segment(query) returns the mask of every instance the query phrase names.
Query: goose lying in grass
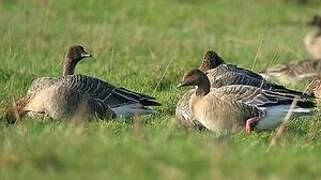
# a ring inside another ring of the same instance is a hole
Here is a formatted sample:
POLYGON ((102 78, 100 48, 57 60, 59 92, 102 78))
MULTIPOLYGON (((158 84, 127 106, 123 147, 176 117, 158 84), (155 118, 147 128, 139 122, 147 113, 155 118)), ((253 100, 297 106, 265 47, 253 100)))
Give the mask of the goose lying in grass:
POLYGON ((260 88, 277 92, 288 93, 301 96, 302 92, 297 91, 289 89, 281 85, 270 82, 262 77, 262 76, 250 70, 245 69, 233 64, 226 64, 223 59, 218 56, 214 51, 207 51, 204 56, 203 61, 199 69, 206 73, 211 83, 211 87, 216 88, 223 87, 223 86, 239 84, 252 86, 260 88), (204 66, 205 63, 208 66, 204 66))
POLYGON ((321 58, 321 17, 317 15, 315 15, 312 20, 312 21, 308 23, 309 25, 313 27, 313 30, 305 36, 304 40, 304 44, 306 49, 313 57, 317 58, 321 58))
MULTIPOLYGON (((271 93, 278 93, 284 96, 300 97, 300 99, 313 98, 313 95, 304 94, 300 92, 288 89, 284 87, 270 82, 266 80, 261 76, 253 72, 239 67, 235 65, 229 64, 225 64, 224 60, 216 53, 213 51, 207 51, 204 55, 199 70, 203 71, 208 77, 211 84, 211 88, 218 89, 215 91, 228 91, 228 89, 232 87, 223 88, 226 86, 236 85, 240 85, 240 87, 251 86, 255 87, 261 91, 265 90, 271 93)), ((180 122, 189 127, 191 126, 193 127, 198 122, 190 121, 189 108, 189 100, 194 90, 189 90, 191 91, 186 92, 178 103, 176 109, 175 115, 175 119, 180 122)), ((199 128, 199 125, 196 126, 199 128)))
POLYGON ((275 79, 283 83, 288 84, 292 82, 298 82, 304 80, 311 80, 321 75, 321 59, 316 59, 312 60, 308 59, 305 60, 304 60, 282 64, 277 65, 266 70, 261 73, 262 76, 267 79, 275 79))
MULTIPOLYGON (((185 104, 186 110, 183 114, 193 122, 195 120, 199 121, 204 126, 208 129, 215 132, 221 132, 225 130, 230 130, 234 131, 243 127, 245 127, 246 132, 250 132, 255 128, 259 130, 272 130, 278 126, 282 122, 283 118, 288 112, 292 103, 295 98, 301 98, 291 94, 284 94, 267 90, 260 89, 255 87, 238 85, 228 86, 217 89, 211 88, 209 80, 205 73, 197 69, 186 73, 178 87, 189 86, 197 86, 197 88, 189 91, 188 94, 191 94, 188 105, 185 104)), ((299 99, 295 109, 292 111, 296 116, 308 115, 313 111, 315 104, 311 101, 307 101, 299 99)))
POLYGON ((80 46, 72 46, 68 50, 64 60, 63 76, 59 78, 55 78, 45 77, 34 80, 29 88, 26 96, 16 102, 16 106, 9 111, 8 116, 11 117, 21 116, 27 113, 30 115, 46 114, 50 117, 54 119, 68 118, 71 117, 80 110, 87 112, 85 114, 97 116, 99 118, 114 118, 120 116, 125 116, 125 117, 137 114, 154 112, 151 109, 145 106, 156 106, 160 104, 155 101, 155 98, 128 90, 123 88, 118 88, 102 80, 96 78, 83 75, 74 75, 75 68, 78 62, 87 57, 92 57, 80 46))

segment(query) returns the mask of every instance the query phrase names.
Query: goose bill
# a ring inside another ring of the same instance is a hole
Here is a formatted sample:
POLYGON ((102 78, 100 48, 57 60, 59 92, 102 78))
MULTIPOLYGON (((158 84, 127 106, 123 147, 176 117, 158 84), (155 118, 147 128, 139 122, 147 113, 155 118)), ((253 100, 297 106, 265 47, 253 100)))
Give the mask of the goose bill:
POLYGON ((92 55, 88 53, 81 53, 81 57, 85 58, 90 57, 92 57, 92 55))

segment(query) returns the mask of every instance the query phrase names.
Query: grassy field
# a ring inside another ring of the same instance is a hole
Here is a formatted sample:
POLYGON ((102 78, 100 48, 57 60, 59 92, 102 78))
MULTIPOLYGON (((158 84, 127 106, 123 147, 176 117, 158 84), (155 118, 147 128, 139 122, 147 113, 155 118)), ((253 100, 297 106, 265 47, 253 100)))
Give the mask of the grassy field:
MULTIPOLYGON (((120 119, 107 122, 86 122, 77 126, 67 122, 42 121, 25 118, 23 122, 14 125, 0 124, 0 179, 167 179, 321 179, 321 115, 291 122, 288 129, 275 146, 268 150, 268 145, 275 132, 253 133, 249 135, 244 133, 217 135, 205 131, 187 130, 174 123, 173 116, 176 104, 183 92, 175 89, 184 71, 197 67, 205 50, 213 49, 229 62, 259 71, 268 66, 274 58, 277 63, 309 57, 304 48, 302 40, 309 29, 305 24, 310 17, 321 10, 321 4, 316 1, 302 4, 294 0, 249 0, 245 1, 231 0, 162 0, 107 0, 0 0, 0 86, 1 112, 12 103, 12 99, 23 95, 34 78, 42 76, 60 76, 62 69, 62 57, 67 47, 76 44, 84 45, 94 55, 95 59, 89 59, 78 66, 77 73, 100 77, 114 84, 155 96, 164 105, 156 109, 159 113, 152 116, 145 116, 131 123, 127 123, 120 119)), ((305 83, 289 85, 291 88, 304 89, 305 83)))

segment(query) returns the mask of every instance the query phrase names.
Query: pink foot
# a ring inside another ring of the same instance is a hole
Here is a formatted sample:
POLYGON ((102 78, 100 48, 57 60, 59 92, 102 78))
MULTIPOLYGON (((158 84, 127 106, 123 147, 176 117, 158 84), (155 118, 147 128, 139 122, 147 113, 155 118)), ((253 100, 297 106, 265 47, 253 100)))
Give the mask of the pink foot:
POLYGON ((258 117, 254 117, 252 118, 251 118, 247 120, 246 119, 245 130, 247 133, 251 133, 252 129, 251 127, 253 126, 251 125, 260 119, 258 117))

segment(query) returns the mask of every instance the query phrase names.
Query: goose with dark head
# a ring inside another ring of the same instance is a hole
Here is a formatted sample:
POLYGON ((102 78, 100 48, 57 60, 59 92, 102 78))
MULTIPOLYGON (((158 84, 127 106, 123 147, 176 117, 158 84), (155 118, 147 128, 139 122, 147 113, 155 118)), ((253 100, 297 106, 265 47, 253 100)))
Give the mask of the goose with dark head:
POLYGON ((26 96, 17 101, 16 104, 22 104, 17 111, 19 115, 32 114, 32 115, 47 114, 54 119, 69 118, 76 113, 81 105, 81 109, 85 109, 88 115, 93 115, 100 118, 108 119, 122 116, 123 117, 147 113, 151 113, 156 112, 148 106, 159 106, 160 104, 153 97, 119 87, 116 87, 103 80, 97 78, 84 75, 75 75, 74 73, 76 65, 82 60, 92 56, 81 46, 72 46, 67 51, 64 57, 63 76, 58 78, 54 77, 41 77, 34 80, 28 90, 26 96))
POLYGON ((68 49, 64 58, 63 76, 69 75, 73 75, 75 71, 75 68, 77 64, 78 63, 82 60, 86 58, 92 57, 92 55, 86 52, 82 46, 78 45, 76 46, 72 46, 68 49))
MULTIPOLYGON (((220 132, 225 129, 234 130, 244 127, 247 132, 251 132, 255 128, 262 130, 272 130, 278 126, 282 121, 284 117, 291 109, 292 102, 294 99, 301 98, 291 94, 282 93, 283 94, 255 87, 244 85, 232 85, 219 88, 210 88, 210 84, 206 74, 197 69, 185 73, 182 80, 177 87, 192 86, 197 86, 195 90, 188 91, 191 97, 187 100, 189 103, 187 107, 185 103, 181 114, 188 115, 185 118, 192 122, 197 121, 199 122, 208 129, 215 132, 220 132)), ((307 115, 311 114, 315 108, 315 103, 311 101, 306 101, 303 99, 299 99, 296 108, 294 108, 293 113, 298 116, 307 115)))
POLYGON ((201 70, 197 69, 190 71, 185 73, 182 80, 177 87, 178 88, 186 86, 197 86, 196 93, 198 95, 205 95, 209 93, 210 91, 210 82, 207 76, 201 70))
POLYGON ((204 72, 209 71, 207 70, 213 69, 219 66, 220 65, 225 63, 223 59, 215 52, 211 50, 209 50, 204 53, 201 64, 199 68, 199 70, 203 71, 204 72))

